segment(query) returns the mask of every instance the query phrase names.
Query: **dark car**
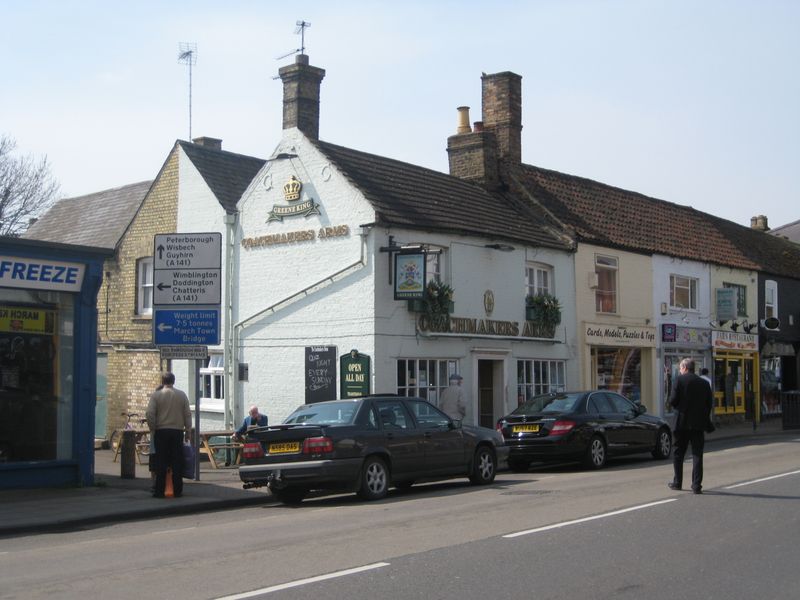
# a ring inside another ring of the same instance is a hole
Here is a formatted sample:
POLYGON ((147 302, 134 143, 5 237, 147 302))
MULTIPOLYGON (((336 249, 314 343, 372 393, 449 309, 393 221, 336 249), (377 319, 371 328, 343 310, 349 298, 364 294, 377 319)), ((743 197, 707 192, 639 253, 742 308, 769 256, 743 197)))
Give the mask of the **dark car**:
POLYGON ((669 426, 663 419, 646 414, 646 408, 616 393, 602 390, 544 394, 532 397, 510 414, 499 420, 497 427, 509 447, 508 466, 513 471, 526 471, 532 462, 555 461, 582 461, 591 468, 599 469, 604 466, 608 456, 645 452, 650 452, 656 459, 667 459, 672 451, 672 434, 669 426))
POLYGON ((282 424, 254 429, 248 432, 243 451, 245 462, 238 470, 245 488, 267 486, 278 500, 287 503, 300 502, 311 489, 352 491, 368 501, 383 498, 391 485, 408 489, 415 481, 467 476, 473 484, 488 484, 494 480, 499 460, 504 459, 507 452, 501 434, 491 429, 465 425, 453 420, 423 399, 397 396, 372 396, 316 403, 300 406, 282 424))

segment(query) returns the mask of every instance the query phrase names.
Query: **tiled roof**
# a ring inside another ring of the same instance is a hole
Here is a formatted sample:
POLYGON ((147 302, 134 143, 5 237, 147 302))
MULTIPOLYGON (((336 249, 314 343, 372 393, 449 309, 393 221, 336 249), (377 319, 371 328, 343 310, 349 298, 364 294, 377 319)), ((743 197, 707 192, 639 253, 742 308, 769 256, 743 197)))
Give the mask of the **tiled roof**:
POLYGON ((490 192, 478 185, 452 176, 418 166, 320 141, 313 141, 317 146, 365 196, 376 212, 376 224, 406 227, 414 229, 455 233, 570 250, 572 243, 537 219, 534 207, 503 192, 490 192))
POLYGON ((236 204, 249 184, 257 174, 266 161, 258 158, 215 149, 184 141, 177 141, 197 169, 226 212, 235 212, 236 204))
POLYGON ((528 165, 520 165, 513 178, 579 241, 649 254, 660 254, 751 270, 758 270, 790 277, 800 277, 800 248, 784 240, 688 207, 660 200, 590 180, 528 165))
POLYGON ((104 248, 114 250, 131 222, 149 189, 153 181, 145 181, 78 197, 64 198, 56 203, 23 234, 23 238, 104 248))

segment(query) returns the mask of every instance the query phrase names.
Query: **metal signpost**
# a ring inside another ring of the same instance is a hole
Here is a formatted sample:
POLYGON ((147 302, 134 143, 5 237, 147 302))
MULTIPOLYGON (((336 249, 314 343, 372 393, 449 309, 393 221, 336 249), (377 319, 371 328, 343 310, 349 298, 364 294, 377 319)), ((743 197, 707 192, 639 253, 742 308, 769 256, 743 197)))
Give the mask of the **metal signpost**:
POLYGON ((196 360, 203 360, 208 357, 208 345, 218 345, 220 340, 219 323, 222 284, 221 269, 222 235, 218 232, 204 233, 182 233, 156 234, 154 238, 153 307, 153 341, 160 350, 162 359, 189 359, 190 383, 189 395, 195 400, 195 438, 194 442, 195 466, 195 480, 199 480, 198 442, 200 405, 196 379, 197 375, 196 360))

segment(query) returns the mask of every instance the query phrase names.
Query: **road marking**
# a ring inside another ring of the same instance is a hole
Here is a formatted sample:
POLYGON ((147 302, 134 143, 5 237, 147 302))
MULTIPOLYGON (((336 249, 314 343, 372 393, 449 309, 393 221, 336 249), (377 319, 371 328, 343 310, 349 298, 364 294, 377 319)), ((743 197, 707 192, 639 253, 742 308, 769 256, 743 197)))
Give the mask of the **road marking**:
POLYGON ((640 505, 606 513, 569 521, 550 525, 537 528, 504 535, 503 538, 512 538, 559 528, 590 521, 618 515, 629 512, 643 509, 676 501, 676 498, 673 498, 640 505))
POLYGON ((151 535, 155 535, 172 534, 178 532, 182 532, 197 529, 197 526, 190 526, 192 527, 179 528, 167 530, 162 530, 150 532, 151 535))
POLYGON ((740 483, 729 486, 722 488, 727 490, 745 486, 754 484, 770 480, 784 477, 792 475, 800 474, 800 470, 796 470, 798 471, 794 471, 771 476, 753 480, 740 483))
POLYGON ((260 595, 297 587, 308 584, 362 572, 387 566, 391 563, 379 562, 354 568, 290 582, 239 594, 231 595, 215 599, 218 600, 240 600, 260 595))

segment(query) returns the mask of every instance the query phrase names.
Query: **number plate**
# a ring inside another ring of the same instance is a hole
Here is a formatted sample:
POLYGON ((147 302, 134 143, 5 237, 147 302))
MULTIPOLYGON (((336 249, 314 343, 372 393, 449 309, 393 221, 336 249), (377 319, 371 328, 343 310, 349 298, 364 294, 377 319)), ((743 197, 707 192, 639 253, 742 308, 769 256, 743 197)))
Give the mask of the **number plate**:
POLYGON ((525 432, 526 433, 534 433, 539 432, 540 425, 536 424, 531 425, 516 425, 512 427, 512 432, 517 433, 525 432))
POLYGON ((273 443, 269 445, 269 454, 277 454, 296 453, 300 451, 300 442, 288 442, 286 443, 273 443))

